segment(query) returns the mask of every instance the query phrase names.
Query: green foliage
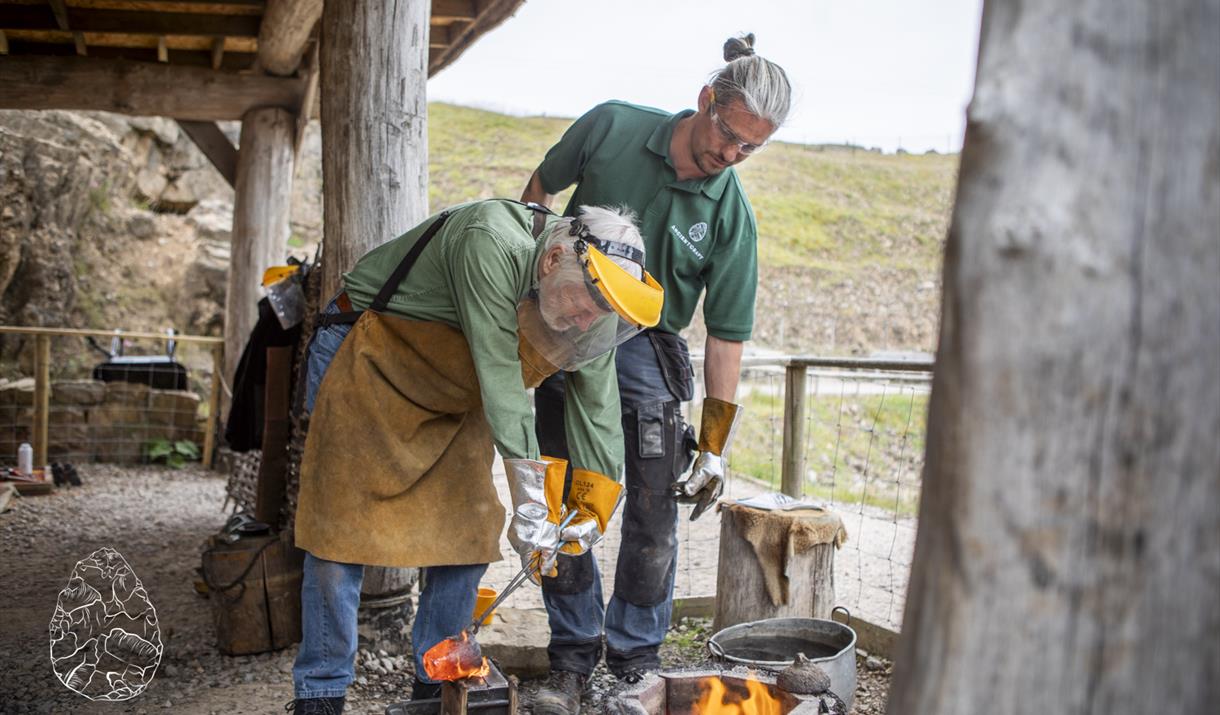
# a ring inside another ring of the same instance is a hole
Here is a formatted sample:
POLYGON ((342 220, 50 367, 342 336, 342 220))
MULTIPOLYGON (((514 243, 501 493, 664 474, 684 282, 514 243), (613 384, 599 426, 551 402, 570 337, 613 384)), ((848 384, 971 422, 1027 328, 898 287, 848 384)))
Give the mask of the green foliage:
POLYGON ((197 444, 190 440, 181 440, 173 441, 163 438, 150 441, 144 445, 145 456, 148 461, 154 463, 163 463, 174 469, 179 469, 189 461, 195 461, 200 458, 201 452, 197 444))

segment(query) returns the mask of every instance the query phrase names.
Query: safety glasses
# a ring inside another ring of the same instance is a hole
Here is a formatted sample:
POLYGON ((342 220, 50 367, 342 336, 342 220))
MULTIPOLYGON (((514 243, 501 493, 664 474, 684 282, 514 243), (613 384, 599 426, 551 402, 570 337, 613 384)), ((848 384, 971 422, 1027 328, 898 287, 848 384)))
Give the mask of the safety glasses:
POLYGON ((739 152, 744 155, 750 155, 760 150, 766 146, 766 141, 760 144, 753 144, 743 141, 718 115, 716 111, 715 95, 713 91, 710 95, 709 113, 713 123, 724 140, 736 145, 739 152))

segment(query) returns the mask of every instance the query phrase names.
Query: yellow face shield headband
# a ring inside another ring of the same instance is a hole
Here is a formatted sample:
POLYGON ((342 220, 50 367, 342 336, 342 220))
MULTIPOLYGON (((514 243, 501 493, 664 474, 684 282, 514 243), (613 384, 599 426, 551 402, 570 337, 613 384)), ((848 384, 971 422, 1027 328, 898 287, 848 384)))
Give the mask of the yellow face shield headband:
POLYGON ((638 329, 653 327, 658 324, 664 297, 662 287, 643 267, 644 253, 639 249, 623 243, 601 239, 592 235, 587 227, 578 219, 573 219, 569 234, 576 237, 574 248, 583 268, 586 285, 595 302, 604 309, 615 313, 622 319, 638 329), (637 278, 612 260, 611 256, 622 257, 640 265, 642 280, 637 278))

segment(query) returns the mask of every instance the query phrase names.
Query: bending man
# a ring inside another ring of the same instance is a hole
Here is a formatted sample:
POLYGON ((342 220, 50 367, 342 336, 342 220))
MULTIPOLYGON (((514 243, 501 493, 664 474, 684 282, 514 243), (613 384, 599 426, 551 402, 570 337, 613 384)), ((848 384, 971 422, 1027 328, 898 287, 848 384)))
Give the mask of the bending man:
POLYGON ((436 696, 440 685, 426 678, 421 654, 470 623, 479 580, 490 562, 498 560, 504 513, 491 479, 493 443, 504 459, 514 504, 509 538, 524 560, 550 570, 557 550, 580 554, 599 538, 617 501, 622 458, 618 397, 610 352, 616 343, 658 321, 662 291, 643 270, 642 241, 630 218, 607 209, 582 207, 577 218, 560 218, 512 201, 492 200, 455 207, 368 253, 344 277, 345 290, 324 311, 309 351, 307 402, 313 413, 302 464, 295 542, 306 551, 302 594, 303 638, 293 671, 297 713, 341 713, 357 647, 356 618, 364 565, 423 568, 424 586, 412 631, 416 676, 413 698, 436 696), (563 534, 557 532, 563 491, 545 488, 562 477, 566 463, 541 461, 527 390, 558 369, 571 371, 565 407, 571 459, 583 488, 566 503, 580 514, 563 534))

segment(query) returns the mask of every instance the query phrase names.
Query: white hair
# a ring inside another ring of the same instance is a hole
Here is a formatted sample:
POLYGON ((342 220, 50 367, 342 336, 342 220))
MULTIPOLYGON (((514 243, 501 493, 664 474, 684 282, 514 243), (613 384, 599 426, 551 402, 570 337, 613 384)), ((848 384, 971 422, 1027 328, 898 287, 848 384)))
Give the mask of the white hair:
MULTIPOLYGON (((578 207, 577 216, 593 236, 603 240, 618 242, 638 249, 642 254, 645 250, 643 240, 635 222, 636 218, 634 212, 625 207, 583 206, 578 207)), ((554 225, 547 237, 545 249, 547 250, 556 245, 565 245, 564 261, 576 261, 575 253, 572 247, 576 237, 569 234, 573 219, 569 217, 565 217, 554 225)), ((608 256, 617 264, 637 279, 643 279, 643 269, 641 265, 627 258, 618 256, 608 256)))
POLYGON ((790 108, 791 88, 785 72, 780 66, 755 54, 753 33, 731 38, 724 43, 723 56, 727 64, 711 76, 709 84, 715 92, 716 105, 723 107, 739 100, 750 113, 767 121, 775 128, 779 128, 785 121, 790 108))

